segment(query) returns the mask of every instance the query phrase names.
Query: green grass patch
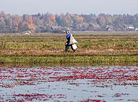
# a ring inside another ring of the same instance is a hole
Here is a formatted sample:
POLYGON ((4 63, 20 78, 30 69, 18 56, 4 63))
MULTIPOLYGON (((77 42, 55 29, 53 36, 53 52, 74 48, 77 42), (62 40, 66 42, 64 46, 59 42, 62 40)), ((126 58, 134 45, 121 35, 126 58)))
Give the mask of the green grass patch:
POLYGON ((40 57, 25 57, 19 56, 21 57, 17 56, 19 57, 14 56, 6 57, 0 57, 0 63, 54 63, 52 64, 57 63, 62 63, 60 64, 69 63, 82 63, 86 64, 101 63, 119 63, 134 62, 138 62, 138 56, 130 56, 127 55, 123 56, 56 56, 58 57, 54 56, 40 57))
POLYGON ((126 34, 119 33, 113 34, 109 32, 101 32, 98 34, 94 32, 91 35, 91 32, 79 32, 75 34, 73 31, 73 35, 78 42, 77 47, 78 45, 77 52, 78 53, 73 53, 73 52, 70 47, 68 54, 65 51, 66 35, 64 34, 53 34, 49 33, 45 34, 27 35, 15 34, 1 34, 0 37, 0 63, 47 63, 45 64, 52 63, 58 63, 62 64, 67 63, 82 63, 86 64, 101 63, 110 63, 133 62, 137 62, 138 57, 138 34, 136 33, 132 35, 133 34, 126 34), (107 33, 109 34, 104 34, 107 33))

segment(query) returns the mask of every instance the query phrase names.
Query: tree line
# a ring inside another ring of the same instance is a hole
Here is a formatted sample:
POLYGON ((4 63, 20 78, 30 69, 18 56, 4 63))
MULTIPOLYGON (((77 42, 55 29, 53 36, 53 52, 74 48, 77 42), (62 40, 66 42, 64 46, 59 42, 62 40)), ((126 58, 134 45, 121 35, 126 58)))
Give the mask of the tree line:
POLYGON ((37 33, 42 32, 51 32, 68 28, 72 29, 74 31, 105 31, 111 29, 109 30, 120 31, 124 31, 128 29, 131 25, 131 28, 136 28, 131 30, 134 30, 138 28, 138 14, 133 15, 125 14, 121 15, 113 14, 115 15, 106 14, 102 13, 98 15, 94 14, 88 14, 90 15, 82 14, 81 15, 75 14, 68 14, 70 13, 62 14, 55 14, 55 15, 50 13, 40 14, 41 13, 31 15, 27 14, 25 14, 21 16, 16 14, 16 15, 7 14, 3 11, 1 11, 0 14, 0 33, 15 33, 27 31, 33 31, 37 33), (55 28, 57 29, 54 29, 55 28))

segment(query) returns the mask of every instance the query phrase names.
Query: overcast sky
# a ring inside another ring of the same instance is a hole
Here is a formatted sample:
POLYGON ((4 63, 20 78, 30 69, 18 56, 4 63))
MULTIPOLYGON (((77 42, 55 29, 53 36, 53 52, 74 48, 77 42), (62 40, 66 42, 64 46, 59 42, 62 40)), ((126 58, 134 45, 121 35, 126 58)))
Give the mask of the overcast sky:
POLYGON ((0 11, 5 11, 5 13, 16 14, 21 14, 19 15, 26 14, 32 14, 43 13, 47 13, 47 12, 55 14, 58 13, 58 14, 62 13, 66 14, 68 12, 71 14, 91 14, 89 13, 96 14, 102 13, 109 14, 133 14, 131 15, 138 13, 138 0, 0 0, 0 11))

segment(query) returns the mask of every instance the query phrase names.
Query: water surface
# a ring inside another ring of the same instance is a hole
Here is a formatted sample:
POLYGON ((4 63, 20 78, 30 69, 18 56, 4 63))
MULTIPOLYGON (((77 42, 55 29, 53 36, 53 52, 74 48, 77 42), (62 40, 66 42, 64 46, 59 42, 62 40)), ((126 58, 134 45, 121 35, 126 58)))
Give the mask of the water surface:
POLYGON ((56 102, 62 101, 70 102, 68 101, 81 102, 86 102, 84 101, 91 102, 134 102, 138 101, 138 66, 114 66, 92 67, 40 67, 19 67, 16 66, 12 67, 1 67, 0 70, 0 100, 5 102, 5 101, 9 102, 18 101, 27 102, 25 101, 42 102, 48 101, 46 102, 51 102, 55 101, 56 102))

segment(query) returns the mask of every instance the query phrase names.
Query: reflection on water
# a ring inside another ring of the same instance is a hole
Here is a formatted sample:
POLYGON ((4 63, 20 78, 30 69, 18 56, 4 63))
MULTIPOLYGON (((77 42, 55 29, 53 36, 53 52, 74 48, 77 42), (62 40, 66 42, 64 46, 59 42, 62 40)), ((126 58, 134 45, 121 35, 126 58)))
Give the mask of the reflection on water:
POLYGON ((15 67, 1 67, 0 70, 0 100, 6 102, 4 101, 11 102, 19 101, 22 102, 31 101, 35 102, 56 101, 56 102, 61 101, 67 101, 96 102, 124 102, 128 101, 130 102, 134 102, 138 101, 137 95, 138 96, 137 90, 138 92, 138 66, 114 66, 106 67, 108 66, 100 67, 25 67, 27 68, 14 66, 15 67))

